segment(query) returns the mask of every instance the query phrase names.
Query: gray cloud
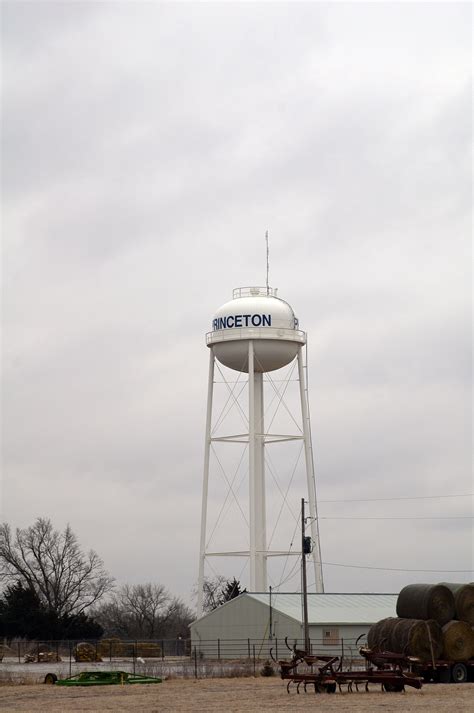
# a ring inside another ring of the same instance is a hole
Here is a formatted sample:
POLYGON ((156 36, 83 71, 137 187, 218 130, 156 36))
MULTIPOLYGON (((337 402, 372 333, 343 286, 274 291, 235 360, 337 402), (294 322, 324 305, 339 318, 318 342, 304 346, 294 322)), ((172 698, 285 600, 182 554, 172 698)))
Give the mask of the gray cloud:
MULTIPOLYGON (((3 279, 3 383, 2 518, 25 526, 38 515, 49 515, 57 525, 70 521, 83 543, 98 550, 120 581, 157 580, 189 599, 196 573, 208 353, 203 340, 216 307, 230 298, 233 286, 265 283, 265 228, 270 228, 271 282, 292 305, 309 337, 309 372, 319 495, 323 499, 458 493, 472 491, 470 437, 471 315, 469 143, 472 137, 470 7, 460 4, 290 4, 18 3, 2 3, 4 92, 2 129, 3 279), (172 541, 179 550, 182 566, 177 570, 172 541)), ((321 520, 323 555, 328 562, 434 568, 441 565, 440 547, 450 553, 445 566, 464 570, 472 563, 470 520, 389 522, 383 548, 379 521, 321 520), (359 552, 371 544, 371 561, 359 552)), ((321 514, 469 514, 465 499, 395 503, 321 505, 321 514)), ((417 575, 327 567, 326 589, 393 591, 417 575)), ((297 455, 274 452, 275 476, 285 484, 297 455)), ((273 518, 279 511, 273 478, 269 476, 268 506, 273 518)), ((241 515, 232 507, 227 514, 228 531, 241 526, 241 515)), ((295 511, 304 481, 301 467, 296 472, 295 511)), ((288 509, 283 540, 295 528, 288 509)), ((213 472, 215 492, 224 492, 217 469, 213 472)), ((239 474, 240 491, 245 502, 245 470, 239 474)), ((221 563, 226 574, 236 563, 221 563)))

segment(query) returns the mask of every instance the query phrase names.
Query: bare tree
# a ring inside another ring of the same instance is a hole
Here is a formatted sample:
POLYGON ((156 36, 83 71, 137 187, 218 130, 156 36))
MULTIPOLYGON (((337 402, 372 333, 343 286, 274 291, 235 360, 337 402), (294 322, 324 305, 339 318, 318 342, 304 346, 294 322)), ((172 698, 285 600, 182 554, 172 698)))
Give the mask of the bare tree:
POLYGON ((128 613, 133 622, 134 628, 139 636, 144 636, 151 639, 155 636, 157 625, 169 616, 169 610, 170 596, 163 585, 159 585, 148 583, 147 584, 129 585, 124 585, 118 593, 118 597, 124 611, 128 613))
POLYGON ((108 635, 116 635, 131 638, 167 638, 174 637, 179 633, 186 630, 193 617, 192 613, 179 598, 171 596, 163 585, 147 583, 134 585, 125 584, 106 601, 94 610, 94 617, 103 627, 108 635))
POLYGON ((94 606, 91 612, 91 616, 95 621, 99 622, 103 629, 105 637, 118 637, 133 638, 129 631, 129 619, 128 615, 121 607, 116 597, 113 595, 101 601, 98 606, 94 606))
POLYGON ((77 538, 68 525, 63 533, 55 530, 49 519, 38 518, 32 526, 24 529, 17 528, 14 537, 8 524, 0 524, 0 578, 14 583, 19 582, 35 593, 41 603, 49 610, 61 617, 78 615, 95 603, 99 601, 104 594, 112 589, 114 579, 106 573, 102 559, 92 549, 86 554, 81 551, 77 538))
POLYGON ((189 626, 196 617, 194 612, 178 598, 173 598, 172 603, 167 620, 162 626, 161 631, 162 631, 161 636, 164 638, 169 638, 180 637, 187 638, 189 635, 189 626))
POLYGON ((235 577, 228 579, 221 575, 216 575, 215 579, 205 578, 203 584, 203 611, 208 612, 212 611, 226 602, 234 598, 247 590, 242 588, 239 582, 235 577))
POLYGON ((216 575, 215 579, 204 578, 203 585, 203 611, 208 612, 212 611, 222 604, 220 600, 222 587, 225 586, 226 578, 221 575, 216 575))

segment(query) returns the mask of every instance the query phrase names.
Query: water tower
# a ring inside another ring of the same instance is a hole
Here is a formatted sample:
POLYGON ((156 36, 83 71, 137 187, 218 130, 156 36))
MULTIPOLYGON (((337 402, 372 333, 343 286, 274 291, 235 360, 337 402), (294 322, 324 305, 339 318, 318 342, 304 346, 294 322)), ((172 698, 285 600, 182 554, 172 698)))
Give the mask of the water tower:
POLYGON ((198 616, 202 613, 203 587, 207 557, 238 555, 248 558, 250 567, 249 588, 252 592, 267 592, 267 558, 284 554, 267 549, 265 491, 265 451, 272 443, 299 440, 303 442, 310 529, 313 546, 311 556, 313 560, 316 592, 324 592, 323 582, 309 411, 306 368, 304 356, 307 335, 300 328, 291 305, 277 296, 277 290, 267 286, 234 289, 232 299, 217 310, 212 321, 212 331, 205 336, 210 352, 202 503, 198 592, 198 616), (249 548, 233 552, 210 552, 207 543, 207 524, 210 456, 214 439, 224 443, 248 443, 248 504, 249 548), (216 360, 229 369, 248 375, 248 432, 214 438, 212 427, 213 411, 214 379, 216 360), (296 416, 298 426, 297 433, 271 433, 265 430, 264 375, 287 366, 296 359, 300 407, 296 416))

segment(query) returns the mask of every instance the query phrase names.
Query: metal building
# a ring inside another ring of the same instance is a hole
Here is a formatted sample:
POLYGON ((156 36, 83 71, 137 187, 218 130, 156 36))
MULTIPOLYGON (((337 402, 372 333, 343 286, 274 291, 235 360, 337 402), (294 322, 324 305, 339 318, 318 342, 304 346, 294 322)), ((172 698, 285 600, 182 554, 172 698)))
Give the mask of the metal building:
MULTIPOLYGON (((301 649, 304 641, 302 607, 302 597, 300 593, 244 593, 193 622, 191 626, 191 643, 201 657, 218 658, 268 657, 271 648, 276 656, 284 657, 288 655, 285 643, 285 636, 291 646, 295 644, 301 649)), ((343 648, 345 656, 357 656, 356 642, 359 636, 366 634, 373 623, 387 617, 396 617, 397 594, 344 594, 308 593, 308 613, 311 648, 313 652, 340 655, 343 648)))

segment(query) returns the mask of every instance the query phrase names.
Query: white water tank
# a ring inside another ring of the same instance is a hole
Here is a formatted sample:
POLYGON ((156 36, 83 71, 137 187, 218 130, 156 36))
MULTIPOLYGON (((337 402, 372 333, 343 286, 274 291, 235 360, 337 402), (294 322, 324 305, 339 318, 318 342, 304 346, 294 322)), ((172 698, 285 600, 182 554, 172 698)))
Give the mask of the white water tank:
POLYGON ((248 361, 249 341, 253 340, 254 345, 255 372, 269 372, 280 368, 288 364, 296 357, 299 347, 306 342, 306 334, 298 329, 298 321, 290 305, 285 301, 277 297, 277 290, 265 287, 244 287, 233 290, 233 299, 220 307, 215 314, 212 323, 212 331, 206 335, 207 346, 213 347, 215 357, 225 366, 240 372, 248 372, 248 361))

